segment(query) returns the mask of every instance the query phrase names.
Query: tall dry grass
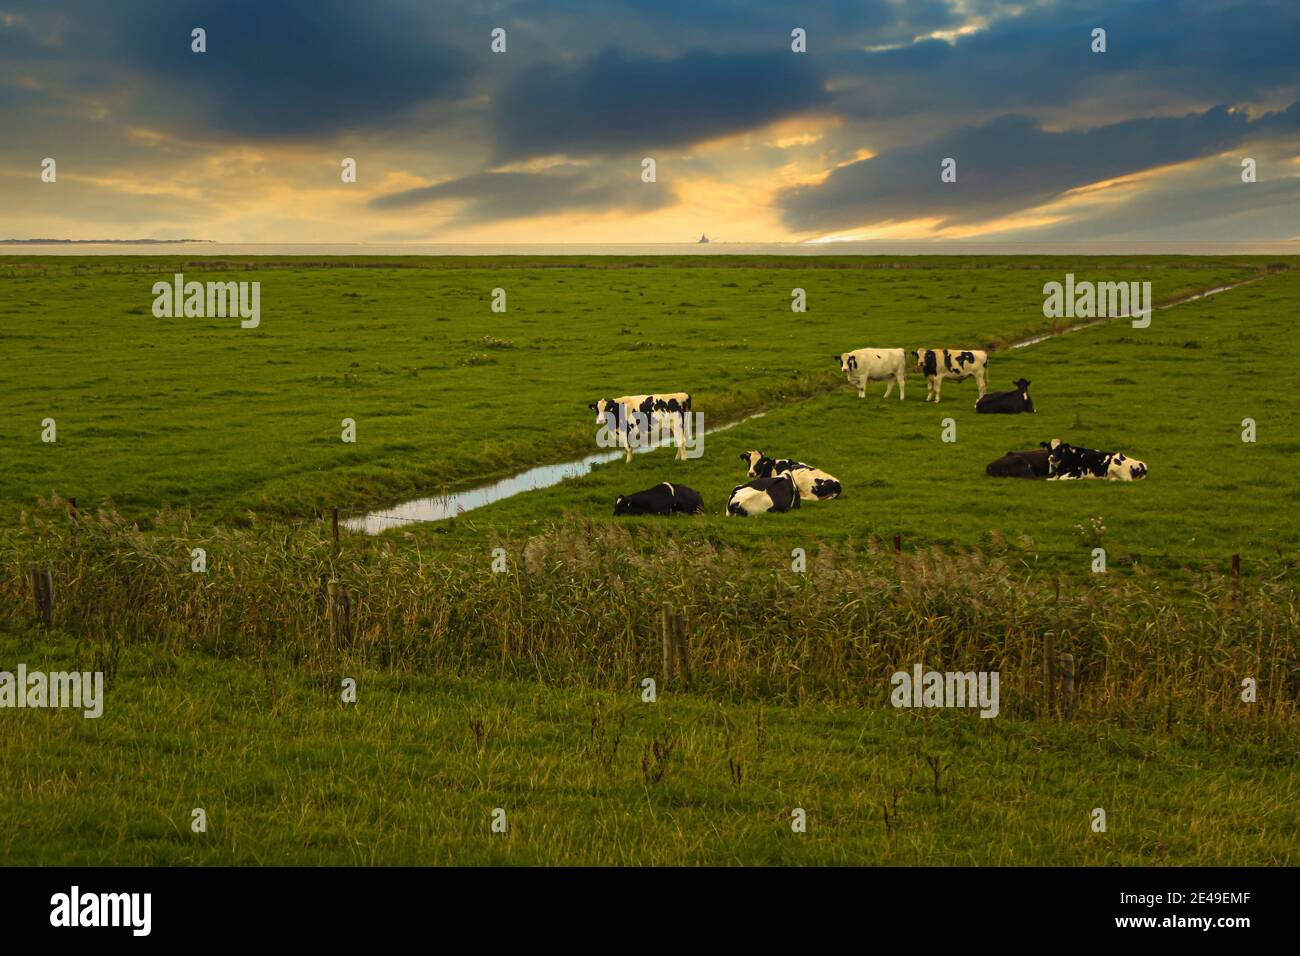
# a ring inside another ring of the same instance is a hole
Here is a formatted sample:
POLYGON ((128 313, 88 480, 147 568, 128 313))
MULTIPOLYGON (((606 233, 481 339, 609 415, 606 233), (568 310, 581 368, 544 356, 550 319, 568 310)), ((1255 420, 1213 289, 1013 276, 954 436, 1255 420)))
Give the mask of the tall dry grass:
POLYGON ((146 533, 109 509, 82 515, 76 527, 52 509, 0 534, 0 622, 21 630, 34 625, 28 567, 49 564, 55 573, 55 628, 74 636, 110 674, 122 647, 145 642, 176 652, 243 656, 334 673, 347 665, 541 681, 565 685, 627 689, 658 673, 660 609, 667 601, 684 612, 695 691, 718 696, 790 701, 812 698, 887 707, 891 673, 922 663, 928 670, 999 670, 1003 715, 1040 716, 1048 709, 1044 673, 1049 648, 1073 654, 1078 672, 1074 718, 1193 723, 1212 731, 1244 720, 1294 730, 1300 686, 1300 607, 1294 570, 1283 564, 1250 568, 1235 599, 1231 578, 1207 567, 1177 580, 1142 572, 1059 578, 977 551, 893 555, 883 548, 812 550, 806 573, 794 573, 783 548, 743 554, 706 543, 671 542, 650 547, 622 526, 571 518, 532 538, 485 542, 480 555, 432 555, 415 539, 346 539, 337 556, 324 526, 279 524, 215 529, 164 513, 146 533), (345 583, 353 604, 352 641, 345 646, 330 637, 325 581, 345 583), (1244 678, 1258 681, 1258 701, 1247 706, 1240 698, 1244 678), (508 572, 492 573, 490 549, 506 548, 508 572), (191 548, 207 551, 207 573, 191 573, 191 548))

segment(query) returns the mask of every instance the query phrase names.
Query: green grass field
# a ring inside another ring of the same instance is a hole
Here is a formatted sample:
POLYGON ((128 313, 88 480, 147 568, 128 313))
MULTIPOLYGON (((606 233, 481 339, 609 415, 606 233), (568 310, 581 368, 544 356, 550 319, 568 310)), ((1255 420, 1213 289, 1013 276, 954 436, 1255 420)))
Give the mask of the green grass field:
MULTIPOLYGON (((1300 494, 1294 462, 1300 449, 1300 402, 1280 384, 1293 377, 1289 355, 1300 347, 1300 332, 1292 318, 1300 307, 1300 275, 1284 275, 1156 313, 1150 329, 1136 330, 1123 323, 1086 330, 990 357, 991 391, 1022 377, 1031 381, 1036 415, 988 416, 974 414, 974 383, 948 383, 940 406, 924 403, 924 378, 912 374, 906 402, 882 399, 885 384, 873 385, 861 401, 849 386, 803 401, 766 403, 764 416, 708 438, 701 460, 676 462, 666 450, 598 467, 593 474, 549 490, 517 497, 466 517, 464 530, 416 530, 420 534, 459 535, 466 546, 486 528, 504 531, 547 523, 563 513, 609 515, 614 497, 670 479, 701 490, 711 513, 706 521, 676 523, 690 532, 737 544, 781 537, 793 546, 901 535, 909 544, 976 545, 987 542, 992 531, 1042 557, 1051 552, 1085 567, 1098 543, 1114 556, 1145 556, 1153 560, 1294 555, 1300 544, 1300 525, 1291 518, 1300 494), (839 476, 847 490, 839 501, 805 506, 795 513, 738 521, 722 514, 729 489, 747 479, 739 455, 750 448, 807 461, 839 476), (1010 449, 1034 448, 1053 437, 1131 455, 1147 462, 1151 476, 1141 483, 1044 483, 988 479, 984 466, 1010 449), (1257 423, 1257 442, 1242 442, 1242 421, 1249 417, 1257 423), (941 440, 946 418, 956 423, 956 442, 941 440), (1093 518, 1101 518, 1104 533, 1092 532, 1093 518)), ((858 335, 857 341, 911 341, 904 336, 858 335)), ((647 528, 663 521, 643 517, 630 522, 647 528)), ((940 334, 921 341, 963 339, 940 334)))
MULTIPOLYGON (((0 266, 0 329, 9 367, 0 387, 7 414, 1 419, 0 502, 28 505, 53 491, 92 503, 107 498, 139 515, 165 504, 224 519, 256 512, 299 516, 336 505, 357 509, 469 484, 536 462, 560 460, 591 447, 595 429, 585 405, 597 397, 643 390, 689 389, 708 420, 721 421, 834 387, 841 379, 828 356, 859 345, 990 345, 1044 329, 1042 284, 1065 275, 1150 279, 1158 302, 1252 275, 1263 261, 1213 259, 1071 260, 785 260, 775 264, 711 259, 617 263, 425 261, 422 268, 270 268, 205 271, 176 259, 5 260, 0 266), (263 324, 248 331, 231 319, 155 319, 151 283, 188 267, 190 279, 261 281, 263 324), (41 421, 48 416, 58 423, 58 444, 41 443, 41 421), (807 290, 809 313, 790 312, 790 289, 807 290), (340 442, 340 421, 347 416, 357 421, 357 443, 340 442), (492 288, 509 293, 507 313, 489 311, 492 288)), ((1166 413, 1172 401, 1268 413, 1269 379, 1286 373, 1286 349, 1235 341, 1237 359, 1255 369, 1248 384, 1233 380, 1235 365, 1216 354, 1218 319, 1235 308, 1250 310, 1251 326, 1231 334, 1286 335, 1293 280, 1275 276, 1259 290, 1165 314, 1130 348, 1112 350, 1095 362, 1063 342, 1070 369, 1040 364, 1061 358, 1044 349, 993 361, 990 381, 1002 388, 1028 369, 1045 414, 1037 428, 993 433, 994 447, 1070 426, 1076 410, 1124 419, 1085 418, 1079 439, 1124 442, 1141 438, 1141 418, 1157 429, 1184 417, 1166 413), (1203 349, 1145 357, 1157 344, 1179 346, 1199 336, 1203 349), (1155 369, 1166 370, 1178 384, 1147 381, 1155 369), (1258 381, 1260 400, 1245 390, 1258 381)), ((902 482, 916 463, 897 461, 905 450, 938 434, 938 419, 922 402, 922 380, 914 375, 906 419, 887 425, 876 400, 854 408, 842 449, 822 435, 801 434, 793 452, 848 472, 858 459, 884 461, 867 479, 902 482)), ((974 387, 949 384, 950 410, 965 423, 974 387)), ((784 445, 791 436, 751 431, 745 440, 784 445)), ((958 440, 971 449, 1004 420, 958 440)), ((1284 434, 1282 423, 1263 432, 1276 444, 1284 434)), ((933 480, 945 459, 926 455, 933 480)), ((1201 419, 1212 432, 1235 424, 1201 419)))
MULTIPOLYGON (((30 712, 22 724, 0 719, 0 772, 6 781, 0 860, 10 864, 499 864, 1189 865, 1294 864, 1300 859, 1299 781, 1294 760, 1260 732, 1239 731, 1229 743, 1177 725, 1170 730, 981 719, 975 713, 875 711, 823 704, 778 708, 665 695, 646 704, 636 695, 345 671, 357 680, 357 704, 340 704, 337 682, 235 662, 136 651, 124 657, 105 718, 89 721, 74 713, 30 712), (794 808, 806 810, 806 833, 791 830, 794 808), (206 811, 207 831, 192 832, 193 809, 206 811), (492 813, 504 809, 507 832, 493 833, 492 813), (1094 809, 1106 810, 1106 832, 1092 830, 1094 809)), ((41 646, 5 640, 3 656, 73 666, 66 637, 41 646)))
POLYGON ((111 673, 105 716, 0 710, 1 861, 19 863, 515 863, 1278 864, 1297 860, 1297 521, 1300 414, 1294 394, 1300 271, 1253 257, 800 259, 189 261, 167 258, 0 258, 0 449, 0 669, 77 666, 111 673), (405 527, 371 540, 349 533, 335 555, 320 520, 332 505, 353 513, 463 488, 594 451, 593 399, 669 388, 691 391, 708 425, 764 414, 706 438, 704 458, 677 463, 664 449, 443 522, 405 527), (856 398, 829 355, 858 347, 991 347, 990 390, 1029 378, 1038 415, 975 416, 975 384, 946 382, 942 405, 925 404, 923 377, 909 373, 907 401, 856 398), (1120 321, 1007 351, 1006 343, 1053 327, 1042 315, 1043 283, 1075 278, 1151 280, 1156 303, 1252 278, 1240 288, 1157 311, 1145 331, 1120 321), (721 513, 749 448, 812 462, 843 480, 842 499, 742 521, 721 513), (923 659, 927 666, 1001 668, 1009 688, 1002 716, 895 711, 882 703, 889 670, 923 659), (1136 456, 1151 469, 1144 482, 1026 482, 985 478, 989 460, 1054 437, 1136 456), (151 284, 179 270, 191 279, 262 281, 260 328, 244 331, 235 319, 154 319, 151 284), (672 598, 689 611, 698 682, 642 704, 636 682, 656 670, 658 602, 672 598), (711 513, 672 521, 612 518, 613 497, 666 479, 699 489, 711 513), (1071 720, 1044 711, 1035 699, 1046 646, 1076 654, 1080 705, 1071 720), (355 645, 326 641, 318 590, 324 577, 348 583, 356 601, 355 645), (48 562, 56 574, 54 628, 34 625, 26 570, 48 562), (1260 678, 1262 705, 1243 709, 1235 695, 1242 675, 1260 678), (53 496, 77 496, 83 518, 75 538, 53 496), (1243 598, 1223 575, 1230 554, 1243 556, 1243 598), (1090 575, 1091 549, 1101 545, 1117 573, 1090 575), (194 544, 212 555, 206 578, 188 573, 194 544), (337 703, 342 677, 359 680, 358 705, 337 703), (879 552, 896 533, 906 542, 901 567, 879 552), (806 549, 811 573, 791 577, 789 552, 806 549), (506 547, 510 572, 490 574, 488 551, 506 547), (209 833, 189 831, 191 808, 208 809, 209 833), (808 809, 808 833, 790 832, 792 807, 808 809), (492 808, 507 809, 509 834, 490 832, 492 808), (790 312, 792 288, 807 290, 809 312, 790 312), (340 442, 341 419, 356 419, 357 443, 340 442), (1107 809, 1108 832, 1091 832, 1092 808, 1107 809), (42 419, 57 420, 58 443, 41 442, 42 419), (496 287, 508 291, 506 314, 488 308, 496 287), (1242 442, 1242 419, 1257 422, 1258 441, 1242 442), (956 422, 956 442, 941 441, 944 418, 956 422), (652 750, 673 743, 661 769, 652 750))

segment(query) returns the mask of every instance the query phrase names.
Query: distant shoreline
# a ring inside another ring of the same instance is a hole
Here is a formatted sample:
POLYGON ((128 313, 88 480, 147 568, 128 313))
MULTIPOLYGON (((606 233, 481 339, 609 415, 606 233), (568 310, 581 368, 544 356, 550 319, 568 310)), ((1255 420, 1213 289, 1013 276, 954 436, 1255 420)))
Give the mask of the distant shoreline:
POLYGON ((79 244, 102 245, 151 245, 174 244, 216 244, 216 240, 190 239, 97 239, 93 240, 73 239, 14 239, 0 239, 0 245, 66 245, 79 244))
POLYGON ((219 259, 225 257, 437 258, 454 257, 636 257, 884 257, 1003 256, 1300 256, 1300 240, 1225 241, 1215 240, 1037 241, 901 241, 767 242, 685 241, 678 243, 229 243, 210 240, 26 240, 0 239, 0 257, 187 256, 219 259))

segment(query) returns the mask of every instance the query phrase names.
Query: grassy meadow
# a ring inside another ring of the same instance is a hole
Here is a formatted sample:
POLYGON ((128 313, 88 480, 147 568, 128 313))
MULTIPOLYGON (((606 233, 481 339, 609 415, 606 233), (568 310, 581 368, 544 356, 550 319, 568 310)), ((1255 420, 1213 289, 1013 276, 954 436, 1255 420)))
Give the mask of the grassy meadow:
MULTIPOLYGON (((860 345, 986 347, 1044 330, 1042 284, 1065 275, 1150 279, 1158 302, 1247 277, 1268 265, 1259 259, 1089 259, 967 259, 719 259, 357 262, 260 264, 246 270, 166 258, 14 259, 0 260, 0 334, 9 363, 0 390, 7 412, 0 421, 0 502, 30 506, 53 491, 88 504, 108 499, 135 516, 165 505, 224 520, 259 514, 302 517, 332 506, 363 509, 424 493, 470 486, 537 462, 554 461, 592 448, 595 426, 585 405, 599 397, 649 390, 688 389, 708 420, 721 421, 834 388, 844 382, 828 356, 860 345), (151 284, 178 271, 200 281, 261 281, 261 326, 245 330, 233 319, 153 318, 151 284), (791 313, 791 288, 807 291, 809 312, 791 313), (339 441, 344 417, 357 420, 356 444, 339 441), (41 443, 41 421, 57 421, 58 443, 41 443), (490 311, 492 289, 507 290, 507 312, 490 311)), ((842 449, 831 449, 828 470, 849 468, 853 459, 895 455, 912 436, 938 434, 919 377, 913 376, 910 418, 893 428, 869 417, 879 402, 862 403, 842 449)), ((1062 412, 1056 397, 1095 396, 1098 382, 1056 368, 1039 381, 1044 409, 1062 412)), ((1108 404, 1121 412, 1137 403, 1171 400, 1139 381, 1108 404)), ((1021 367, 1018 357, 991 365, 993 387, 1008 387, 1021 367)), ((1205 401, 1222 399, 1198 373, 1180 391, 1205 401)), ((1242 342, 1245 361, 1285 360, 1282 349, 1253 350, 1242 342)), ((948 385, 954 412, 970 405, 972 386, 948 385)), ((1147 332, 1154 342, 1172 333, 1161 320, 1147 332)), ((798 455, 827 457, 817 446, 798 455)))
MULTIPOLYGON (((359 691, 356 705, 340 705, 335 683, 238 660, 163 654, 137 647, 126 654, 104 718, 90 721, 68 712, 27 712, 23 724, 0 719, 0 771, 8 783, 0 802, 9 825, 0 832, 0 861, 10 864, 136 865, 259 864, 342 865, 812 865, 1182 865, 1295 864, 1300 854, 1295 808, 1300 792, 1294 761, 1280 759, 1276 741, 1255 733, 1225 740, 1194 731, 980 719, 975 713, 872 711, 834 703, 776 707, 665 695, 652 705, 630 694, 351 670, 359 691), (1107 832, 1091 831, 1092 811, 1107 810, 1107 832), (206 810, 207 831, 191 831, 193 809, 206 810), (793 809, 806 810, 806 833, 792 832, 793 809), (490 829, 496 808, 505 810, 506 833, 490 829)), ((0 641, 3 656, 73 666, 70 634, 35 643, 0 641)))
POLYGON ((0 449, 0 668, 104 670, 110 688, 102 719, 64 712, 0 711, 2 863, 1278 864, 1297 861, 1300 669, 1298 404, 1294 396, 1300 269, 1258 257, 407 259, 184 261, 168 257, 0 258, 0 449), (377 510, 593 452, 592 400, 635 391, 690 390, 708 426, 758 416, 705 438, 704 457, 679 463, 663 449, 445 521, 332 542, 322 515, 377 510), (861 347, 991 347, 990 391, 1029 378, 1037 415, 975 416, 973 382, 948 382, 937 408, 914 371, 903 403, 875 383, 860 401, 829 356, 861 347), (1008 343, 1045 330, 1042 285, 1073 272, 1078 280, 1151 280, 1156 304, 1248 279, 1240 288, 1156 311, 1147 330, 1119 321, 1010 350, 1008 343), (842 499, 742 521, 722 514, 748 448, 809 461, 843 480, 842 499), (1144 482, 1027 482, 986 478, 988 461, 1054 437, 1139 457, 1151 471, 1144 482), (1002 713, 894 710, 888 703, 890 673, 914 665, 1002 673, 1002 713), (151 284, 181 270, 187 279, 262 282, 260 328, 243 330, 236 319, 154 319, 151 284), (614 520, 612 499, 666 479, 699 489, 710 512, 698 518, 614 520), (659 610, 665 601, 684 611, 693 676, 643 703, 640 682, 659 675, 659 610), (27 572, 49 565, 56 585, 52 627, 35 624, 27 572), (1076 697, 1064 708, 1047 675, 1062 651, 1078 664, 1076 697), (330 630, 326 581, 350 589, 350 633, 330 630), (190 832, 190 809, 208 809, 209 833, 190 832), (1108 550, 1110 573, 1088 573, 1096 546, 1108 550), (338 702, 343 678, 358 680, 357 704, 338 702), (793 807, 808 810, 808 833, 790 832, 793 807), (507 809, 509 833, 490 832, 494 807, 507 809), (356 419, 357 443, 340 442, 341 419, 356 419), (809 312, 790 312, 794 287, 807 291, 809 312), (1258 681, 1258 702, 1240 700, 1243 677, 1258 681), (1107 809, 1107 832, 1089 829, 1092 808, 1107 809), (57 420, 57 444, 40 442, 44 418, 57 420), (194 547, 206 550, 207 572, 190 573, 194 547), (491 312, 492 289, 506 289, 507 312, 491 312), (1255 419, 1259 440, 1242 442, 1242 419, 1255 419), (1239 584, 1226 573, 1231 553, 1243 557, 1239 584), (792 549, 805 549, 807 572, 792 571, 792 549), (505 574, 489 568, 496 547, 507 553, 505 574))

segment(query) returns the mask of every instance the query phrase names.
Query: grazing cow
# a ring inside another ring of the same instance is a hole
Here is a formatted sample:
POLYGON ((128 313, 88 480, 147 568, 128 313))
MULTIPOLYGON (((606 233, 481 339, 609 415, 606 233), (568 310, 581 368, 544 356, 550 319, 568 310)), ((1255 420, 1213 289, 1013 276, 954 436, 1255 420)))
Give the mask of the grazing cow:
POLYGON ((1105 479, 1126 481, 1141 480, 1147 476, 1147 466, 1142 462, 1122 454, 1077 447, 1054 439, 1049 443, 1040 443, 1049 453, 1049 480, 1105 479))
POLYGON ((896 383, 898 387, 900 401, 904 400, 906 376, 906 362, 904 349, 877 349, 863 348, 833 356, 850 383, 856 387, 860 398, 865 398, 867 385, 872 381, 889 380, 884 397, 888 398, 896 383))
POLYGON ((790 474, 786 473, 778 476, 756 479, 733 489, 727 505, 727 515, 744 517, 769 512, 784 512, 800 507, 800 495, 790 474))
MULTIPOLYGON (((619 397, 614 399, 602 399, 587 406, 597 412, 596 424, 603 425, 610 421, 609 429, 616 434, 619 446, 626 449, 626 462, 632 461, 632 435, 642 427, 670 431, 677 445, 676 459, 682 460, 687 457, 685 448, 686 440, 687 420, 691 412, 691 396, 684 392, 619 397)), ((648 435, 638 440, 648 441, 648 435)))
POLYGON ((775 475, 790 474, 803 500, 829 500, 839 496, 842 490, 841 482, 833 476, 808 464, 788 459, 774 459, 765 455, 760 451, 752 450, 739 456, 748 466, 747 474, 751 478, 768 478, 775 475))
POLYGON ((1034 404, 1028 393, 1030 382, 1022 378, 1015 382, 1016 390, 989 394, 978 400, 975 406, 976 413, 997 414, 1015 414, 1023 412, 1035 413, 1034 404))
POLYGON ((986 374, 989 355, 984 351, 939 349, 920 349, 913 352, 917 369, 925 374, 927 381, 927 402, 932 398, 937 404, 940 400, 941 383, 945 379, 961 380, 973 376, 977 382, 979 398, 984 398, 986 390, 986 374))
POLYGON ((627 495, 619 495, 614 506, 614 515, 651 515, 668 516, 676 513, 687 514, 696 514, 705 512, 702 497, 698 492, 686 486, 664 482, 646 490, 627 495))
POLYGON ((1044 449, 1023 451, 1010 451, 1001 458, 989 464, 986 468, 986 475, 993 477, 1008 477, 1030 479, 1038 479, 1047 478, 1049 474, 1049 458, 1050 452, 1044 449))

